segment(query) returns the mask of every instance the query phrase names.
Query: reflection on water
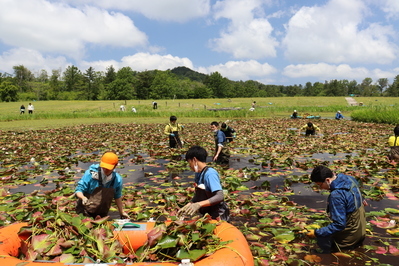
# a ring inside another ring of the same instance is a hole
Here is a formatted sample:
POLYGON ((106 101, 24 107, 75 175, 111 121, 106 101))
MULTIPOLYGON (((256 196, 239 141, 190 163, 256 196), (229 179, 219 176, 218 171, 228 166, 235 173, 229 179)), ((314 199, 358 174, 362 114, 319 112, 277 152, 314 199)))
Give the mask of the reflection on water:
MULTIPOLYGON (((256 191, 268 184, 268 190, 275 192, 292 190, 293 194, 289 197, 299 204, 307 206, 311 208, 324 208, 320 202, 324 202, 326 197, 314 191, 309 184, 305 184, 299 181, 291 182, 296 177, 305 176, 309 174, 311 169, 305 170, 298 168, 292 163, 291 168, 285 170, 274 167, 272 160, 264 160, 263 163, 259 163, 259 158, 253 156, 243 155, 234 155, 230 158, 229 169, 251 169, 257 173, 255 178, 248 177, 248 181, 243 184, 251 189, 240 193, 246 194, 256 191)), ((168 172, 165 182, 176 180, 183 182, 192 181, 193 172, 186 167, 184 168, 171 166, 171 162, 178 162, 184 160, 184 156, 174 156, 170 159, 155 159, 145 154, 140 154, 139 158, 121 160, 119 165, 115 171, 121 174, 125 185, 140 183, 151 184, 158 186, 159 184, 153 181, 153 176, 166 171, 168 172)), ((30 175, 24 184, 17 187, 11 187, 8 192, 12 193, 21 192, 30 193, 36 190, 51 190, 57 187, 60 183, 64 183, 74 188, 79 180, 92 163, 87 163, 79 162, 69 168, 50 172, 49 170, 43 175, 30 175)), ((338 153, 334 154, 326 153, 318 153, 299 158, 295 157, 294 161, 303 163, 309 161, 326 161, 331 162, 337 160, 343 160, 358 155, 353 153, 338 153)), ((374 210, 389 207, 397 207, 397 202, 387 199, 376 202, 372 202, 369 207, 374 210)), ((42 169, 46 170, 46 165, 40 165, 42 169)), ((396 183, 396 179, 392 178, 391 183, 396 183)), ((212 157, 208 157, 208 162, 212 161, 212 157)), ((23 168, 29 168, 29 165, 23 168)), ((252 173, 248 172, 248 176, 252 173)))

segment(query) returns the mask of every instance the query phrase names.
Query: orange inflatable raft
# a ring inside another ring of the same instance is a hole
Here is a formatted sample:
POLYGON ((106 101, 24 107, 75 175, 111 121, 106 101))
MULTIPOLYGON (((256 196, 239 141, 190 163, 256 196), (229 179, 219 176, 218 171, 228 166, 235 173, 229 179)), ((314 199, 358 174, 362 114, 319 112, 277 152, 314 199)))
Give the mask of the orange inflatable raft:
MULTIPOLYGON (((191 264, 197 266, 254 266, 253 257, 246 239, 240 231, 234 226, 226 222, 221 222, 216 228, 214 232, 223 241, 233 241, 226 246, 209 256, 191 264)), ((84 265, 82 264, 73 264, 55 263, 32 261, 23 261, 17 258, 21 245, 21 241, 18 235, 20 228, 28 225, 25 223, 15 223, 0 229, 0 265, 9 266, 54 266, 77 265, 84 265)), ((115 230, 119 240, 123 246, 124 252, 128 252, 133 249, 135 250, 142 245, 146 241, 147 233, 154 227, 154 223, 150 222, 146 223, 140 223, 140 228, 133 230, 126 229, 119 230, 115 230)), ((161 266, 176 266, 180 263, 160 262, 142 262, 140 263, 129 263, 125 265, 146 266, 156 265, 161 266)), ((95 264, 98 265, 111 265, 109 264, 95 264)))

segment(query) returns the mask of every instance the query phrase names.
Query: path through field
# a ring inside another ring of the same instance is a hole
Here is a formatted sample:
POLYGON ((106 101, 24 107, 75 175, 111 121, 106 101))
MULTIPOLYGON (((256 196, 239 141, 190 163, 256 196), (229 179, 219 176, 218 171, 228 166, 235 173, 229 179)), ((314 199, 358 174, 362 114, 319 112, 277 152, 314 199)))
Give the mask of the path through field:
POLYGON ((346 100, 350 106, 357 106, 358 104, 356 100, 354 98, 350 97, 345 97, 346 100))

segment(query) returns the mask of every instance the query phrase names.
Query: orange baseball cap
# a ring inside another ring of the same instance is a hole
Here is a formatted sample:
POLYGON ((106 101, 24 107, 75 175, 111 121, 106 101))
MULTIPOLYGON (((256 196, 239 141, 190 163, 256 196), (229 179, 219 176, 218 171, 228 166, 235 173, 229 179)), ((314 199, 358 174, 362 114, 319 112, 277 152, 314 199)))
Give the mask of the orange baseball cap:
POLYGON ((100 166, 101 167, 111 170, 118 164, 118 158, 116 154, 112 152, 106 152, 102 157, 101 159, 100 166))

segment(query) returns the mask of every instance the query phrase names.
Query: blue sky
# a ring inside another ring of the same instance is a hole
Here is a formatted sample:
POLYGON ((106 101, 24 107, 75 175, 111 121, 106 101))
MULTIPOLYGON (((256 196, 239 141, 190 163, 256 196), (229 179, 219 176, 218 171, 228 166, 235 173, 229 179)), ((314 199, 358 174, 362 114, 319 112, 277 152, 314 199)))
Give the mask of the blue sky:
POLYGON ((91 66, 97 71, 103 71, 112 64, 117 69, 128 66, 137 71, 157 69, 164 70, 184 66, 205 74, 217 71, 231 80, 256 80, 265 84, 289 85, 319 82, 335 79, 362 80, 368 76, 375 82, 380 78, 388 78, 390 83, 399 72, 399 0, 220 0, 9 0, 0 0, 0 72, 13 73, 13 66, 23 65, 36 74, 44 68, 50 74, 53 69, 65 70, 68 65, 75 65, 83 72, 91 66))

